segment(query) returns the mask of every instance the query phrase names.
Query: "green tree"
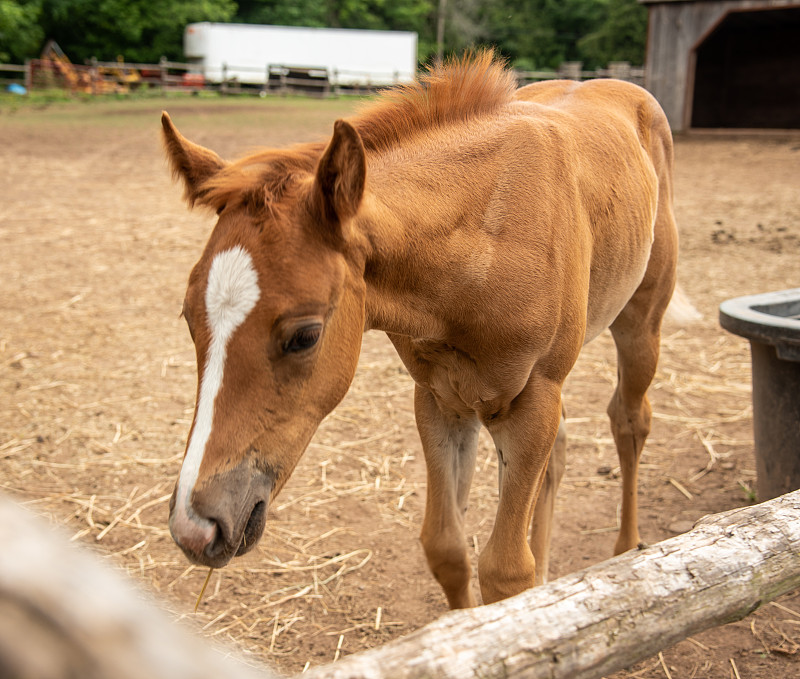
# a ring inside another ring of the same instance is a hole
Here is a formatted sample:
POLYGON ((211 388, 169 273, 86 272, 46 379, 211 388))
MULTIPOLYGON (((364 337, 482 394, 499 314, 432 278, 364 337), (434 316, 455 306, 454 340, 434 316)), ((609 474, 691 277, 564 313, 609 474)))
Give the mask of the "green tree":
POLYGON ((487 32, 482 38, 497 45, 503 54, 519 66, 526 68, 555 68, 563 61, 580 59, 576 47, 577 40, 589 30, 598 19, 599 10, 597 0, 502 0, 498 3, 488 3, 484 5, 487 32))
POLYGON ((589 33, 579 40, 578 46, 584 60, 592 66, 604 66, 613 61, 625 61, 639 65, 644 63, 646 43, 647 23, 647 9, 635 0, 607 0, 604 18, 594 31, 589 33))
POLYGON ((182 58, 182 37, 186 24, 199 21, 229 21, 237 9, 234 0, 163 0, 156 2, 149 0, 42 0, 42 26, 46 38, 56 40, 72 61, 79 63, 94 56, 101 60, 111 60, 121 54, 127 61, 156 62, 162 55, 172 59, 182 58))
POLYGON ((482 8, 484 32, 480 37, 480 42, 495 45, 511 62, 526 68, 540 68, 559 63, 562 59, 561 51, 556 38, 556 30, 552 20, 547 15, 542 0, 500 0, 494 3, 485 3, 482 8))
POLYGON ((316 0, 297 0, 290 2, 283 0, 240 0, 234 20, 242 23, 275 25, 321 27, 327 26, 327 3, 316 0))
MULTIPOLYGON (((182 60, 182 37, 186 24, 199 21, 234 21, 254 23, 416 31, 419 36, 419 60, 424 61, 436 53, 436 28, 439 0, 159 0, 0 0, 0 60, 20 60, 38 55, 46 39, 55 39, 76 64, 94 56, 102 60, 113 60, 119 53, 128 61, 155 62, 162 56, 182 60)), ((603 66, 614 59, 643 63, 646 34, 646 9, 635 0, 447 0, 445 28, 445 52, 457 54, 470 47, 493 45, 518 68, 556 68, 562 61, 583 61, 587 67, 603 66)))
POLYGON ((365 29, 414 31, 418 33, 421 47, 420 52, 425 53, 434 40, 433 22, 434 18, 434 0, 292 0, 239 0, 235 21, 246 23, 298 26, 308 26, 365 29))
POLYGON ((481 37, 483 41, 497 45, 501 52, 519 67, 530 69, 537 68, 555 68, 564 61, 583 61, 586 67, 592 68, 605 65, 612 60, 627 60, 639 64, 643 63, 647 16, 646 9, 635 0, 500 0, 496 2, 485 2, 483 6, 485 32, 481 37))
POLYGON ((21 0, 0 0, 0 62, 13 63, 20 63, 35 53, 40 48, 43 36, 43 32, 39 24, 41 6, 38 0, 33 1, 21 0))

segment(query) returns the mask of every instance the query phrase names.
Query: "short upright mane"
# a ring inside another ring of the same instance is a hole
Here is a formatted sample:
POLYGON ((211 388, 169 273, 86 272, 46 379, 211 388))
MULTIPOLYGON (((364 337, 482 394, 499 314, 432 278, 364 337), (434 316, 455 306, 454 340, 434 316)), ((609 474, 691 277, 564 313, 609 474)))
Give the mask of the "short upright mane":
MULTIPOLYGON (((416 82, 385 92, 350 120, 358 131, 368 152, 385 151, 418 133, 435 127, 467 120, 490 113, 510 101, 517 85, 513 73, 497 60, 494 51, 485 50, 432 68, 416 82)), ((257 208, 274 206, 280 201, 291 175, 298 172, 312 172, 324 149, 324 143, 299 144, 286 150, 262 150, 229 164, 205 182, 193 200, 217 210, 233 202, 247 202, 257 208)))
POLYGON ((367 106, 351 121, 359 132, 367 151, 385 150, 421 131, 446 124, 463 121, 492 112, 510 100, 517 86, 514 74, 497 60, 493 50, 482 50, 476 54, 433 67, 416 82, 382 93, 377 101, 367 106))

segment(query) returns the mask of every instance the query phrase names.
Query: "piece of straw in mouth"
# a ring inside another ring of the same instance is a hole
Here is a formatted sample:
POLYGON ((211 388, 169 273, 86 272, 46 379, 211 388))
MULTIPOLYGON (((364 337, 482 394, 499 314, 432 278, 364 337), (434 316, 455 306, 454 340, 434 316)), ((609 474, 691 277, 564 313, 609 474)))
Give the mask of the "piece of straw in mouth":
POLYGON ((214 570, 212 566, 209 570, 197 599, 194 609, 195 614, 198 609, 205 591, 209 582, 211 576, 214 570))

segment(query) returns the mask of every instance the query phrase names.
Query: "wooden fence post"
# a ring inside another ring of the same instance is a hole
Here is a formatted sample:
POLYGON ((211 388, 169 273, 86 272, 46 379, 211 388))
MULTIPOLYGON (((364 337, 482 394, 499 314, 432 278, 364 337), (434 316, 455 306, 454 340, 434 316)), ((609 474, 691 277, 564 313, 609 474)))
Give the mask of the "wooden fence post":
POLYGON ((98 82, 100 75, 97 58, 93 56, 90 60, 89 74, 91 94, 94 95, 98 94, 98 82))
POLYGON ((624 61, 620 61, 616 62, 610 62, 608 65, 609 77, 628 81, 632 81, 631 72, 632 68, 630 62, 624 61))
POLYGON ((168 77, 167 61, 166 57, 162 56, 159 61, 159 73, 160 85, 162 92, 166 89, 168 77))
POLYGON ((578 81, 582 80, 582 62, 563 62, 558 69, 559 76, 567 79, 578 80, 578 81))

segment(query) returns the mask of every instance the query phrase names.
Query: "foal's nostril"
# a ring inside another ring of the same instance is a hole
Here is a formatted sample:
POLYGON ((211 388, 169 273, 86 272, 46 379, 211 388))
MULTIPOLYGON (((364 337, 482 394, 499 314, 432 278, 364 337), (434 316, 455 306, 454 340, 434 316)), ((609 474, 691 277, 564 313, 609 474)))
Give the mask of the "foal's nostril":
POLYGON ((265 520, 266 504, 264 501, 259 501, 254 507, 246 525, 244 533, 244 540, 253 544, 259 539, 263 530, 263 524, 265 520))
POLYGON ((250 464, 243 464, 234 469, 205 480, 200 488, 194 488, 190 495, 182 494, 177 496, 170 517, 170 527, 175 540, 192 562, 220 569, 235 556, 246 553, 258 543, 265 527, 269 495, 272 487, 272 479, 262 473, 254 473, 250 464))
POLYGON ((253 507, 243 530, 242 537, 236 553, 238 557, 254 547, 259 540, 264 530, 266 519, 266 511, 267 505, 265 501, 259 501, 253 507))
MULTIPOLYGON (((220 557, 224 557, 229 550, 223 530, 215 523, 216 530, 212 540, 205 546, 204 554, 210 563, 216 562, 220 557)), ((228 555, 225 561, 231 557, 228 555)))
POLYGON ((216 542, 220 532, 216 522, 195 516, 190 516, 185 512, 176 511, 171 514, 169 523, 170 530, 175 541, 191 558, 200 559, 209 546, 216 542))

